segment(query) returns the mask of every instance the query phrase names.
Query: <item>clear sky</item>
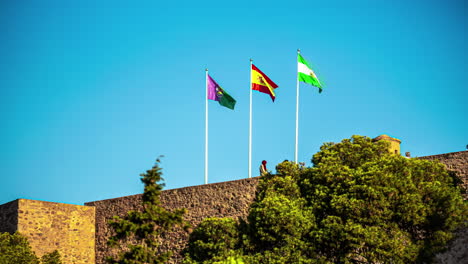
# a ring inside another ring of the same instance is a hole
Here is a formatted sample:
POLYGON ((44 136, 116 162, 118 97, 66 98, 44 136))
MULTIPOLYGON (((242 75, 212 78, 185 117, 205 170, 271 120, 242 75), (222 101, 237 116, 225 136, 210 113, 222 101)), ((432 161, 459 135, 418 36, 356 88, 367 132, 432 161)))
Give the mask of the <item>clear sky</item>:
POLYGON ((60 1, 24 1, 6 0, 0 2, 0 176, 0 204, 19 198, 24 198, 78 204, 143 192, 138 175, 151 167, 158 156, 163 154, 162 165, 167 189, 204 184, 205 68, 209 68, 210 75, 238 102, 234 111, 209 101, 209 183, 248 178, 248 140, 250 59, 278 85, 276 102, 272 103, 269 95, 253 92, 253 175, 257 176, 261 160, 267 160, 269 170, 285 159, 294 160, 297 48, 311 64, 326 88, 320 95, 315 87, 301 83, 299 145, 299 160, 310 166, 311 158, 323 142, 338 142, 355 134, 373 137, 386 133, 402 140, 402 152, 410 151, 414 157, 466 150, 468 140, 467 75, 468 77, 467 4, 464 0, 323 1, 60 1))

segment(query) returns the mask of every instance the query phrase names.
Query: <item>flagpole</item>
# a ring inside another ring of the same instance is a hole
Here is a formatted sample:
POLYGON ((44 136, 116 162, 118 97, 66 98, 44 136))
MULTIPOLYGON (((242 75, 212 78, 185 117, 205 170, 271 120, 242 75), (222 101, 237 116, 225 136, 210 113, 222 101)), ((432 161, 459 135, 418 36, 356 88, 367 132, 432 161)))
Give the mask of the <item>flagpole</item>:
POLYGON ((248 175, 250 179, 251 177, 251 169, 252 149, 252 86, 252 65, 253 61, 254 60, 250 59, 250 72, 249 70, 250 76, 250 82, 249 86, 250 94, 250 103, 249 122, 249 152, 248 171, 248 175))
POLYGON ((205 69, 206 74, 205 79, 205 88, 206 92, 205 101, 205 176, 204 181, 206 185, 208 182, 208 85, 208 69, 205 69))
MULTIPOLYGON (((296 76, 296 99, 296 120, 295 147, 295 162, 298 163, 298 129, 299 123, 298 125, 299 119, 299 79, 298 75, 299 71, 299 67, 298 65, 298 70, 296 76)), ((297 53, 300 54, 300 49, 299 50, 298 48, 297 53)))

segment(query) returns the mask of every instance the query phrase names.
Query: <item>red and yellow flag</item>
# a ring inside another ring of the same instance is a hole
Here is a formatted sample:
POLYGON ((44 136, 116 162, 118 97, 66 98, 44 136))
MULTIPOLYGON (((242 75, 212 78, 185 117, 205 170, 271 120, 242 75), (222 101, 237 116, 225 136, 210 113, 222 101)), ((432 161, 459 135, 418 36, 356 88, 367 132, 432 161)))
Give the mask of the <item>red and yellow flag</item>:
POLYGON ((251 82, 252 90, 256 90, 263 93, 269 94, 274 103, 275 97, 274 89, 278 87, 272 80, 254 65, 252 63, 251 74, 251 82))

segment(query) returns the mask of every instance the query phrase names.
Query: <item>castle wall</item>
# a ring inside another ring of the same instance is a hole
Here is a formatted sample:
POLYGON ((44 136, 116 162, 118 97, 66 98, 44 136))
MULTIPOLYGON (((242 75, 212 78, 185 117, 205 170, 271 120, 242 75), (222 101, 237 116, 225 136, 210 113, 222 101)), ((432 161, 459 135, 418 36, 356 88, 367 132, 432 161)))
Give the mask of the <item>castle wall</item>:
MULTIPOLYGON (((206 217, 228 217, 236 219, 240 217, 244 219, 247 215, 249 206, 255 197, 255 193, 259 178, 249 178, 240 180, 189 187, 184 188, 167 190, 162 192, 160 197, 163 207, 170 210, 186 208, 187 212, 184 218, 195 227, 206 217)), ((107 224, 110 219, 115 215, 123 216, 130 210, 141 209, 142 198, 141 194, 136 195, 86 203, 87 206, 94 206, 96 209, 96 263, 103 264, 106 256, 116 253, 116 249, 109 248, 106 243, 112 233, 107 224)), ((181 259, 179 252, 184 248, 188 240, 189 234, 182 230, 178 230, 175 232, 171 233, 169 237, 165 237, 162 246, 163 250, 172 250, 175 254, 171 261, 178 263, 181 259)))
POLYGON ((6 232, 13 233, 17 230, 18 224, 18 200, 14 200, 14 201, 0 205, 0 233, 6 232))
POLYGON ((13 233, 17 231, 21 234, 28 238, 29 244, 38 257, 56 250, 60 252, 64 263, 70 263, 83 264, 94 263, 95 259, 95 208, 91 207, 23 199, 19 199, 12 202, 0 206, 0 215, 1 219, 0 226, 0 231, 13 233))

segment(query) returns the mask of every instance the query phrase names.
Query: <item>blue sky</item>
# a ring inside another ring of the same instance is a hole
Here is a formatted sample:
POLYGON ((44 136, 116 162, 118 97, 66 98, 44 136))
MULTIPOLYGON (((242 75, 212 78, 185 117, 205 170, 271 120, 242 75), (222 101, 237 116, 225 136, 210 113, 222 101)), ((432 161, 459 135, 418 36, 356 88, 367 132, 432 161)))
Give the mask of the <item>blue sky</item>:
POLYGON ((386 133, 402 140, 402 152, 409 151, 416 157, 464 150, 468 143, 467 74, 467 2, 434 0, 397 1, 172 1, 18 1, 8 0, 0 2, 0 147, 0 176, 0 204, 19 198, 25 198, 77 204, 143 192, 139 174, 152 167, 157 156, 164 155, 162 165, 167 189, 204 184, 205 68, 209 68, 210 75, 238 101, 234 112, 211 101, 209 105, 209 183, 248 178, 249 59, 279 85, 276 102, 272 103, 268 95, 253 92, 253 176, 257 175, 261 160, 267 160, 269 170, 285 159, 294 160, 296 76, 296 51, 298 47, 326 86, 322 95, 314 87, 301 83, 299 144, 299 159, 310 165, 311 158, 323 142, 337 142, 356 134, 373 137, 386 133))

